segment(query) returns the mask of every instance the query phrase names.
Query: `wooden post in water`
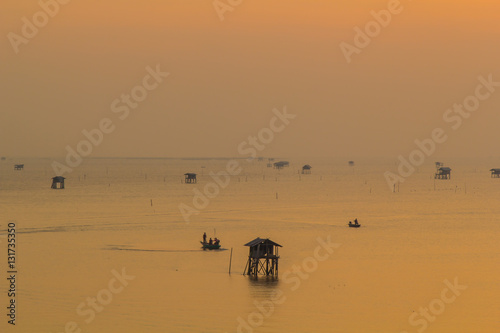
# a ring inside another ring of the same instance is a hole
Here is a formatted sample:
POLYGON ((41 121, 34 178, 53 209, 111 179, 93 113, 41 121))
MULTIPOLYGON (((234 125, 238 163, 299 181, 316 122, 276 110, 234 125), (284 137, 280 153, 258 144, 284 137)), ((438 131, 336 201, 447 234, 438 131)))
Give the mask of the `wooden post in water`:
POLYGON ((232 256, 233 248, 231 248, 230 258, 229 269, 229 276, 231 273, 231 268, 232 256))

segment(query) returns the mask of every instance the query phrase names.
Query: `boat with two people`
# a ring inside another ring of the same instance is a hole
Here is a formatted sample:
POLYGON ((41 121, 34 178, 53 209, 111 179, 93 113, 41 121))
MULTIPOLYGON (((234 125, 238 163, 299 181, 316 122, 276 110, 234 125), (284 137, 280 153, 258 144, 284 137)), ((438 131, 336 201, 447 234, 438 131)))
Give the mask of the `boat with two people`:
POLYGON ((350 220, 348 226, 351 227, 355 228, 359 228, 361 226, 358 222, 357 217, 354 221, 354 222, 353 224, 350 220))

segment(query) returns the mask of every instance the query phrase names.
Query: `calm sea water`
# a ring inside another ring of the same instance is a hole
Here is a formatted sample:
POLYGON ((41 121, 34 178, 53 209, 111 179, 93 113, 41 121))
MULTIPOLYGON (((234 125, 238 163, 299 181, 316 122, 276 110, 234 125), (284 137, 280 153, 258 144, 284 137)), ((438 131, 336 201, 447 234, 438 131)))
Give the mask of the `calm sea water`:
POLYGON ((179 212, 179 204, 193 206, 194 189, 202 190, 213 182, 208 173, 225 171, 227 160, 115 159, 89 159, 67 176, 65 190, 51 190, 51 160, 38 159, 8 160, 0 162, 0 203, 2 215, 0 237, 2 276, 7 276, 6 224, 14 220, 17 231, 17 268, 16 327, 7 324, 7 279, 0 283, 1 332, 268 332, 500 332, 499 240, 500 232, 500 179, 491 179, 488 169, 500 166, 500 160, 448 161, 453 170, 450 181, 433 181, 433 163, 423 166, 392 194, 382 174, 396 169, 394 162, 360 159, 353 168, 342 160, 291 160, 291 166, 279 171, 266 167, 266 162, 238 160, 244 169, 187 223, 179 212), (256 237, 269 238, 281 245, 279 279, 252 279, 243 275, 248 249, 242 245, 256 237), (202 251, 199 242, 203 233, 221 239, 222 251, 202 251), (183 184, 184 172, 198 172, 198 185, 183 184), (300 175, 297 170, 305 163, 313 165, 312 175, 300 175), (346 223, 356 217, 363 226, 358 229, 347 228, 346 223), (13 171, 13 163, 25 162, 25 171, 13 171), (232 249, 232 273, 227 274, 232 249))

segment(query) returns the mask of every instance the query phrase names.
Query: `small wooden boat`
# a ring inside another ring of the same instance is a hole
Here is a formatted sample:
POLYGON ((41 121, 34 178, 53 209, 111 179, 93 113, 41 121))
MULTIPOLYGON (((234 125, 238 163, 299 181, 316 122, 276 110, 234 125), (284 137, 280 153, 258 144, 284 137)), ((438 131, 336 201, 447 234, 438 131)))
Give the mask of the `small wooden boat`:
POLYGON ((213 244, 205 243, 201 241, 199 242, 202 244, 202 248, 204 249, 215 250, 213 249, 218 249, 222 246, 219 244, 213 244))
POLYGON ((347 225, 350 227, 357 228, 361 226, 360 224, 353 224, 351 223, 347 225))

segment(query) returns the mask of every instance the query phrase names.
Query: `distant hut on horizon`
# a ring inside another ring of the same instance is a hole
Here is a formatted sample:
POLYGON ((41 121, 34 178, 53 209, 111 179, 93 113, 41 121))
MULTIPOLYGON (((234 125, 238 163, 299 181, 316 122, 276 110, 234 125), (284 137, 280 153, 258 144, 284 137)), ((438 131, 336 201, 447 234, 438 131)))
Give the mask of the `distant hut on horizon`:
POLYGON ((24 164, 15 164, 14 166, 14 170, 19 170, 17 171, 22 170, 23 170, 24 166, 24 164))
POLYGON ((309 165, 307 164, 303 166, 302 169, 302 174, 311 174, 311 169, 313 168, 309 165))
POLYGON ((451 169, 448 167, 439 167, 436 172, 435 175, 435 179, 450 179, 451 177, 451 169))
POLYGON ((283 247, 269 239, 262 239, 258 237, 244 245, 249 247, 249 257, 244 272, 246 274, 257 277, 259 274, 267 276, 278 276, 278 261, 279 257, 278 252, 278 247, 283 247))
POLYGON ((197 183, 196 173, 186 173, 184 174, 185 178, 185 183, 188 184, 193 184, 197 183))
POLYGON ((348 161, 348 165, 352 167, 355 165, 354 161, 350 160, 352 161, 348 161))
POLYGON ((65 177, 59 176, 57 176, 52 178, 52 183, 51 188, 54 189, 63 189, 65 188, 65 184, 64 183, 65 177))
POLYGON ((275 162, 274 164, 274 168, 277 169, 281 169, 285 167, 288 167, 289 166, 289 162, 287 161, 278 161, 280 162, 275 162))
POLYGON ((500 168, 495 168, 490 170, 491 172, 491 178, 500 178, 500 168))

